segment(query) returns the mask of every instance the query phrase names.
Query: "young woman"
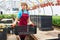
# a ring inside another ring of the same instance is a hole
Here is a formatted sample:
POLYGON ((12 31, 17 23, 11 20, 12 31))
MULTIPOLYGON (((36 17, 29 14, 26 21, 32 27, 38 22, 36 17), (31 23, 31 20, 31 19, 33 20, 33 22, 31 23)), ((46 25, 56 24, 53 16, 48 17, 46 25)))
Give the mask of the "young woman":
MULTIPOLYGON (((33 10, 39 7, 37 6, 33 6, 31 9, 27 7, 29 6, 25 3, 21 3, 21 8, 22 8, 19 12, 16 19, 15 20, 15 21, 12 25, 13 28, 16 24, 18 22, 18 26, 22 26, 23 25, 27 26, 27 25, 30 21, 30 25, 31 23, 34 27, 34 25, 31 21, 30 19, 29 10, 33 10), (17 21, 19 20, 19 22, 17 21)), ((26 36, 27 35, 19 35, 21 40, 24 40, 26 36)))

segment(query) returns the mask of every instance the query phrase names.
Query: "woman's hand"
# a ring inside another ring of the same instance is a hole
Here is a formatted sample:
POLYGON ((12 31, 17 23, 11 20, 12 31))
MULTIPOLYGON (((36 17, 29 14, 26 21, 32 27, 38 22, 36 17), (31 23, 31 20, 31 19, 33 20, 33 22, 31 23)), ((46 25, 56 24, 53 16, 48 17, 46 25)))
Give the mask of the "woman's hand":
POLYGON ((28 24, 29 25, 33 27, 36 25, 30 21, 28 24))
POLYGON ((14 23, 11 24, 13 25, 11 25, 13 29, 16 25, 15 21, 14 23))
POLYGON ((33 24, 29 24, 33 27, 36 25, 32 23, 33 24))

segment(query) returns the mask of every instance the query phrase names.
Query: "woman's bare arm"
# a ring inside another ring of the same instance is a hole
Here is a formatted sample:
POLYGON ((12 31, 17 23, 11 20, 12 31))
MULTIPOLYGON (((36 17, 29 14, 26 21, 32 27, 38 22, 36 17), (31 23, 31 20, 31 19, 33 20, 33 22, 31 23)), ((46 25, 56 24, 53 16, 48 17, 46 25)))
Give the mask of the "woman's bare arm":
POLYGON ((28 21, 28 25, 33 24, 33 23, 30 18, 29 16, 28 21))
POLYGON ((17 23, 18 22, 18 18, 16 18, 14 22, 15 23, 17 23))
POLYGON ((18 21, 18 18, 16 18, 12 25, 12 27, 14 27, 18 21))

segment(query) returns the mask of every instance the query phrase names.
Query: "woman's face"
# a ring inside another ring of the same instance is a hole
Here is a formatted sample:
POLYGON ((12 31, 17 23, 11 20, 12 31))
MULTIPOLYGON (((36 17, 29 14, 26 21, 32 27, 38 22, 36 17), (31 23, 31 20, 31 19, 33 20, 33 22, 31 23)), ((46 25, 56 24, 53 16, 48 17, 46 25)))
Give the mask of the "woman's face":
POLYGON ((26 9, 26 5, 21 5, 21 6, 23 10, 26 9))

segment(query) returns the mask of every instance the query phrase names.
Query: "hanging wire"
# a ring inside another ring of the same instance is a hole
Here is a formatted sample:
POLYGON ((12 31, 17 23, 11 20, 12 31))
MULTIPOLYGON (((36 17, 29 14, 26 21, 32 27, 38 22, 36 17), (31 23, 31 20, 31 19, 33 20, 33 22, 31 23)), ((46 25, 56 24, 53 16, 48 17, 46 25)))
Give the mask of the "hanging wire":
POLYGON ((37 1, 39 6, 38 9, 38 13, 40 13, 41 12, 40 7, 40 2, 37 0, 35 1, 37 1))
MULTIPOLYGON (((51 5, 50 7, 52 12, 52 17, 53 15, 53 9, 51 5)), ((49 3, 49 0, 46 1, 49 3)))
MULTIPOLYGON (((45 11, 43 6, 43 11, 45 16, 45 11)), ((42 5, 43 0, 40 0, 40 1, 42 5)), ((45 2, 44 3, 45 5, 45 2)))

